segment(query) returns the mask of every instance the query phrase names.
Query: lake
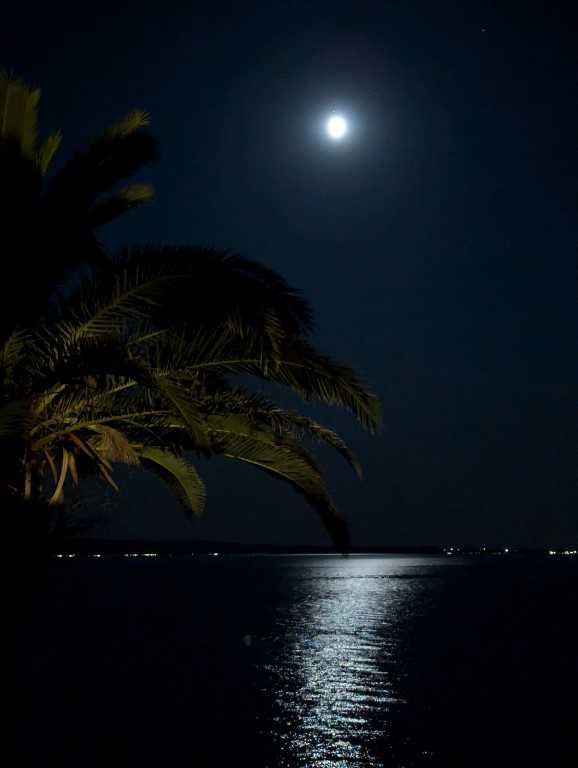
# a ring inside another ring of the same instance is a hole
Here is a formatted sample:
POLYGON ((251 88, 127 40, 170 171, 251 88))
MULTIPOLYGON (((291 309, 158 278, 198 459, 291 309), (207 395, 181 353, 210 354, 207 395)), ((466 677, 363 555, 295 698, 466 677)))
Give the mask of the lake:
POLYGON ((52 560, 26 616, 18 628, 15 765, 102 766, 252 766, 259 768, 374 766, 576 766, 578 679, 576 613, 578 578, 577 558, 354 556, 196 556, 187 558, 52 560))

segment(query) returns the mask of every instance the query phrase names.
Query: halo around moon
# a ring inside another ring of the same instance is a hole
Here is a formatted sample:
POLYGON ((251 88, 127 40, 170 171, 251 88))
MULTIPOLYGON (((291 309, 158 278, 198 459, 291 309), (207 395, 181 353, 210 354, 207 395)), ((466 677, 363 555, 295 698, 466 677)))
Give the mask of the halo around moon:
POLYGON ((348 125, 346 119, 342 116, 338 114, 333 114, 328 119, 326 123, 326 132, 330 139, 334 141, 338 141, 344 138, 348 130, 348 125))

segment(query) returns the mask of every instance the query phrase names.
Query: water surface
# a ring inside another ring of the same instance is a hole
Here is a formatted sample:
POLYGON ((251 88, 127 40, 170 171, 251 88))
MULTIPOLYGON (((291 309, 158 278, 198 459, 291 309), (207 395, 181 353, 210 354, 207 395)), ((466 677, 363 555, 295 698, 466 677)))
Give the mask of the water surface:
POLYGON ((575 689, 578 679, 574 616, 578 570, 576 563, 554 559, 466 559, 419 557, 302 557, 197 556, 193 558, 138 560, 115 559, 54 561, 19 634, 16 668, 18 679, 18 765, 109 765, 112 760, 130 765, 295 767, 388 766, 574 765, 575 689))

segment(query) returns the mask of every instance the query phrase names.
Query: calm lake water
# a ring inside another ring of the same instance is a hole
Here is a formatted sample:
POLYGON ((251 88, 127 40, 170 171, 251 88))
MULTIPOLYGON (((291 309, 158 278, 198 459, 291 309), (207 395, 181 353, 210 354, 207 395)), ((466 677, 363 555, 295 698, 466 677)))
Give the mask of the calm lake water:
POLYGON ((578 568, 575 558, 511 559, 500 558, 366 557, 298 556, 294 557, 198 556, 191 558, 54 560, 19 631, 15 666, 18 683, 17 765, 100 766, 226 766, 339 768, 347 766, 561 766, 577 764, 578 692, 577 634, 575 621, 578 568))

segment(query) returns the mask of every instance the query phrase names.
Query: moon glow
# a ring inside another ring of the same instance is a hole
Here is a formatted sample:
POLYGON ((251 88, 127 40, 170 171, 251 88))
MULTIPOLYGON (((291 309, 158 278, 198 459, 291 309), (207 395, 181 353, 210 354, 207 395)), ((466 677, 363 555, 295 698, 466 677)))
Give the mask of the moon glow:
POLYGON ((335 114, 327 119, 326 127, 327 133, 330 139, 337 141, 342 139, 346 135, 348 127, 347 122, 341 115, 335 114))

